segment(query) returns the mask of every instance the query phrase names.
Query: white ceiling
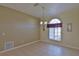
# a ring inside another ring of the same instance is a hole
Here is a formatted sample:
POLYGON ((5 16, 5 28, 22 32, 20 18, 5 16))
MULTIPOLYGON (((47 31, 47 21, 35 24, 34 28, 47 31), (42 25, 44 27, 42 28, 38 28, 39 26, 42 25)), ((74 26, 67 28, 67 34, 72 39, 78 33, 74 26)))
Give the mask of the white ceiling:
POLYGON ((40 4, 39 2, 39 5, 35 7, 34 6, 33 7, 34 3, 4 3, 0 4, 1 5, 6 6, 10 8, 16 9, 17 10, 28 14, 36 17, 42 17, 42 8, 39 6, 44 6, 45 8, 45 16, 54 16, 66 11, 71 10, 74 8, 79 8, 79 4, 77 3, 42 3, 40 4))

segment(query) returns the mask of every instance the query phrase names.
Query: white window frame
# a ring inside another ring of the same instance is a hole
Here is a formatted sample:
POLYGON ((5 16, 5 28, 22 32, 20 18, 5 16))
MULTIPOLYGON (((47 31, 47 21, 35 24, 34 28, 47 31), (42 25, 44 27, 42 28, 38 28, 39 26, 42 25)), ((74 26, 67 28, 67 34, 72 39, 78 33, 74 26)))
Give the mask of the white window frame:
MULTIPOLYGON (((60 36, 57 37, 55 37, 56 35, 55 34, 56 34, 55 31, 56 28, 49 28, 48 34, 49 33, 49 38, 50 40, 61 41, 62 38, 62 27, 60 27, 61 28, 61 30, 60 30, 61 32, 60 32, 60 36), (50 29, 54 29, 54 31, 53 34, 50 33, 50 29), (53 36, 50 36, 50 35, 53 35, 53 36), (61 37, 58 39, 58 37, 61 37), (57 38, 57 39, 56 39, 57 38)), ((50 21, 49 24, 53 24, 53 23, 50 23, 51 21, 53 21, 58 18, 53 19, 50 21)), ((60 23, 62 23, 60 19, 58 19, 60 21, 60 23)), ((55 24, 56 22, 54 22, 55 24)), ((58 22, 59 23, 59 22, 58 22)), ((57 35, 58 35, 58 34, 57 35)))

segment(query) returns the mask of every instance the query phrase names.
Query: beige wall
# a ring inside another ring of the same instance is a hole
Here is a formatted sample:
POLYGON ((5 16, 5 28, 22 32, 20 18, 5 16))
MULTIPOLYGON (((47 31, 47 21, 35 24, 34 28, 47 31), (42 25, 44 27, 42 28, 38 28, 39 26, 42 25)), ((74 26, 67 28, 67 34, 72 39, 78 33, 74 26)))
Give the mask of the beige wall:
POLYGON ((36 18, 28 15, 21 12, 16 11, 5 7, 0 6, 0 49, 3 49, 4 43, 6 41, 14 41, 14 45, 17 46, 21 44, 22 44, 33 41, 41 39, 39 37, 40 30, 39 29, 39 19, 36 18), (2 35, 2 33, 5 33, 5 35, 2 35))
MULTIPOLYGON (((61 19, 63 23, 62 34, 62 41, 60 42, 58 42, 51 40, 48 39, 48 29, 45 30, 47 31, 42 31, 42 27, 41 30, 41 34, 40 32, 41 36, 41 40, 44 41, 56 44, 58 44, 71 47, 75 48, 79 48, 79 9, 74 9, 64 12, 58 16, 54 16, 60 18, 61 19), (72 32, 67 32, 67 25, 68 23, 72 23, 72 32)), ((48 19, 48 21, 49 21, 49 20, 48 19)))

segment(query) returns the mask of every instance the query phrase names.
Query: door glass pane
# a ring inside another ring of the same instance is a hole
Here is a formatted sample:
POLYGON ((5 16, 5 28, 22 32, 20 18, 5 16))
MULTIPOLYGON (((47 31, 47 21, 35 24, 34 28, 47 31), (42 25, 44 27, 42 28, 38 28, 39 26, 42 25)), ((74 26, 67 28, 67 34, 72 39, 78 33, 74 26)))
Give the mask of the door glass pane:
POLYGON ((49 37, 50 39, 54 39, 54 28, 49 28, 49 37))

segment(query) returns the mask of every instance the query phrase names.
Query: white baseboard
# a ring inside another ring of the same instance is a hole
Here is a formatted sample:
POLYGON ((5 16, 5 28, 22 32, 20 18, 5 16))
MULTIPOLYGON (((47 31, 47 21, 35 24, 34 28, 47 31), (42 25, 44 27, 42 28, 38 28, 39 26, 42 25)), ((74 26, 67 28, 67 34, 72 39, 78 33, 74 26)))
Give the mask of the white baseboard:
POLYGON ((74 49, 79 50, 79 48, 78 47, 74 47, 73 45, 73 47, 70 45, 62 45, 62 46, 74 49))
POLYGON ((69 48, 79 50, 79 48, 77 47, 76 47, 69 45, 63 44, 55 43, 51 43, 53 42, 43 40, 42 42, 45 42, 50 44, 54 44, 58 45, 69 48))
POLYGON ((34 43, 41 41, 39 40, 31 42, 30 42, 22 45, 11 48, 6 50, 0 51, 0 53, 3 53, 14 50, 15 49, 20 48, 25 46, 30 45, 34 43))

